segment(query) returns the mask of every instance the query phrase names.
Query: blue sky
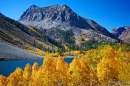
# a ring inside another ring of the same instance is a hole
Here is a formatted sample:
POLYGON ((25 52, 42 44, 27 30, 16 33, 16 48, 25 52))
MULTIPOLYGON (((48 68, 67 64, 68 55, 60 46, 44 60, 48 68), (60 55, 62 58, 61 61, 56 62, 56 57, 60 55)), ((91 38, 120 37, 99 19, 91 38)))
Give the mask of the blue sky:
POLYGON ((83 17, 88 18, 86 19, 91 19, 95 21, 99 24, 104 27, 110 31, 114 28, 117 27, 122 26, 126 26, 130 25, 130 0, 0 0, 0 12, 6 16, 7 16, 13 19, 18 20, 20 16, 21 16, 24 11, 32 5, 34 4, 40 7, 44 7, 53 5, 57 4, 61 5, 65 4, 69 6, 73 11, 83 17))

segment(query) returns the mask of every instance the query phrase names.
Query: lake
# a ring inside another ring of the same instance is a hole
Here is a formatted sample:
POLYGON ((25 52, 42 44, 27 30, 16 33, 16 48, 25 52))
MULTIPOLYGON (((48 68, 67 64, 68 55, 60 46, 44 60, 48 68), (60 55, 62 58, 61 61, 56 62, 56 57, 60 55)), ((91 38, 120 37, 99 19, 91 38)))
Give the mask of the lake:
MULTIPOLYGON (((19 60, 11 61, 13 60, 9 61, 0 61, 0 74, 1 74, 7 77, 7 76, 11 75, 9 74, 11 73, 18 67, 22 68, 23 70, 25 66, 25 65, 29 63, 31 65, 33 65, 35 61, 36 62, 39 64, 40 67, 42 64, 43 60, 19 60)), ((68 63, 71 63, 73 59, 74 58, 64 58, 64 61, 68 63)))

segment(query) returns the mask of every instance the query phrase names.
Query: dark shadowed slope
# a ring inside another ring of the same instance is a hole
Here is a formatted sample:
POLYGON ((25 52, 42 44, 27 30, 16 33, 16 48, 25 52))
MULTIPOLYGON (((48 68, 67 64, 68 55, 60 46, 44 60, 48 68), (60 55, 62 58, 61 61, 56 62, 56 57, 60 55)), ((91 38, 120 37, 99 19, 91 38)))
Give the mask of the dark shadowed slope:
POLYGON ((62 47, 61 45, 54 40, 53 40, 46 35, 42 33, 43 32, 37 29, 32 27, 28 27, 20 23, 19 22, 7 17, 0 13, 0 40, 2 40, 8 43, 10 43, 17 46, 21 48, 28 49, 28 50, 30 49, 35 51, 35 48, 38 48, 44 51, 48 49, 48 48, 52 48, 52 45, 56 47, 52 49, 56 50, 57 47, 62 47))

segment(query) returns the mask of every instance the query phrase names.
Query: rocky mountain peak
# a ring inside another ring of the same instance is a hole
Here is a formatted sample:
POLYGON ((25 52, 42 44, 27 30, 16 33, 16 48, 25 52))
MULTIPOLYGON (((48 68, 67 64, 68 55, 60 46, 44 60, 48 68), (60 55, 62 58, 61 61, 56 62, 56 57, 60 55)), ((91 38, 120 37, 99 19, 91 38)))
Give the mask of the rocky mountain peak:
POLYGON ((69 6, 65 5, 60 6, 62 7, 62 10, 71 12, 72 10, 69 6))
POLYGON ((34 10, 39 8, 39 7, 33 4, 33 6, 32 4, 29 8, 29 10, 34 10))
POLYGON ((54 28, 66 31, 68 30, 72 30, 76 39, 77 36, 81 36, 82 34, 86 34, 90 37, 91 35, 91 38, 95 38, 97 40, 100 40, 94 37, 96 37, 97 34, 100 34, 99 37, 104 37, 105 35, 104 41, 106 38, 107 40, 110 38, 105 37, 107 36, 111 38, 116 38, 113 35, 104 28, 92 20, 89 20, 80 16, 73 11, 69 6, 65 5, 57 5, 56 3, 56 5, 45 7, 40 8, 40 7, 33 5, 23 13, 19 20, 19 22, 21 22, 23 24, 35 27, 40 29, 44 29, 48 30, 49 29, 54 28), (90 31, 91 33, 91 34, 89 33, 90 31), (92 35, 95 34, 96 34, 96 35, 92 35), (103 34, 104 36, 102 36, 103 34))
POLYGON ((61 28, 62 30, 62 27, 65 31, 65 29, 69 29, 71 27, 69 26, 75 27, 87 29, 90 29, 91 27, 84 19, 72 11, 72 9, 71 9, 66 5, 56 5, 40 8, 37 6, 33 5, 23 13, 19 20, 22 23, 26 25, 29 25, 34 26, 36 25, 38 28, 42 28, 44 29, 56 27, 57 28, 61 28), (41 22, 43 23, 41 26, 41 22), (34 25, 34 22, 36 24, 34 25))

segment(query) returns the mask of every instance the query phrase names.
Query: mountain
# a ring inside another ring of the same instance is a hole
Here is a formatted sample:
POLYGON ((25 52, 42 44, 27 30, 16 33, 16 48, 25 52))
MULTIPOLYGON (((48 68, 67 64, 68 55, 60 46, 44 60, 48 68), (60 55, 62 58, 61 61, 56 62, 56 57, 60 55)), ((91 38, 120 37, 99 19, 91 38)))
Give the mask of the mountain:
POLYGON ((122 33, 122 32, 126 30, 126 27, 117 27, 119 28, 114 28, 111 32, 114 36, 118 38, 122 33))
POLYGON ((20 23, 19 22, 7 17, 0 13, 0 40, 11 44, 14 46, 24 49, 28 50, 32 52, 35 52, 36 53, 38 49, 46 51, 47 50, 50 48, 53 50, 55 50, 58 47, 62 47, 61 45, 54 40, 50 38, 46 35, 42 33, 43 32, 37 29, 32 27, 28 27, 20 23), (52 48, 53 45, 53 49, 52 48))
POLYGON ((111 33, 117 37, 124 42, 129 43, 130 43, 130 26, 122 26, 124 27, 120 27, 113 29, 111 33))
POLYGON ((45 34, 52 38, 52 39, 56 39, 56 41, 59 41, 63 43, 73 43, 74 42, 78 44, 82 43, 82 39, 87 41, 88 40, 95 40, 99 42, 103 42, 105 43, 110 42, 114 42, 116 41, 114 36, 108 31, 103 27, 98 24, 94 21, 89 19, 84 18, 80 16, 74 12, 73 11, 73 10, 66 5, 56 5, 45 7, 39 7, 35 5, 32 5, 22 14, 18 21, 25 25, 30 26, 31 26, 35 27, 39 29, 43 29, 45 30, 45 34), (66 38, 62 33, 66 34, 66 31, 74 34, 71 35, 71 37, 69 33, 68 41, 69 39, 70 41, 68 42, 66 42, 66 38), (71 40, 73 42, 70 42, 71 40))

